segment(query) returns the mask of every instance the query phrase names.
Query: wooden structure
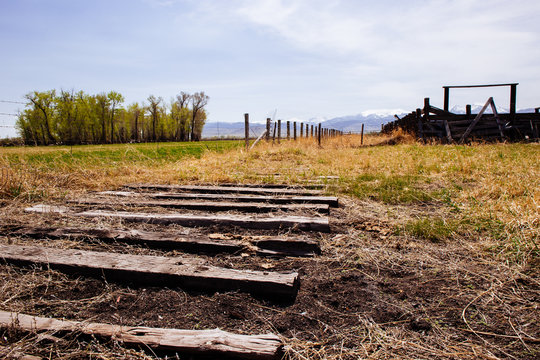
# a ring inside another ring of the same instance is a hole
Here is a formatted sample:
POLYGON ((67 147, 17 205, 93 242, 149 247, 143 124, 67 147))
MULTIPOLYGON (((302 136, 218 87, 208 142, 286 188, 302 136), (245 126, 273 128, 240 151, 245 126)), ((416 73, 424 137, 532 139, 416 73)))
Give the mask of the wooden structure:
POLYGON ((422 140, 436 139, 449 143, 463 143, 471 140, 496 141, 511 140, 515 141, 539 139, 540 113, 536 108, 534 113, 517 113, 516 108, 516 96, 518 83, 510 83, 506 84, 471 85, 455 86, 443 86, 444 92, 444 108, 440 109, 430 104, 430 99, 425 97, 423 109, 419 108, 400 119, 396 114, 396 121, 383 125, 382 133, 388 133, 398 128, 415 135, 422 140), (470 105, 466 105, 466 114, 457 114, 449 111, 450 97, 450 89, 463 88, 501 87, 510 87, 510 106, 509 113, 499 113, 492 97, 488 99, 478 114, 472 114, 470 105), (487 108, 491 108, 491 114, 486 113, 487 108))
POLYGON ((111 339, 133 346, 149 347, 154 350, 167 351, 207 356, 214 358, 235 358, 265 360, 280 359, 282 355, 282 343, 279 337, 273 334, 253 335, 243 335, 226 332, 218 329, 208 330, 185 330, 158 328, 123 326, 106 324, 63 320, 33 316, 25 314, 0 311, 0 327, 5 328, 13 327, 30 332, 73 333, 111 339))
POLYGON ((273 298, 280 298, 295 299, 299 285, 298 274, 294 272, 284 274, 280 273, 230 269, 210 265, 198 258, 183 257, 171 257, 144 255, 137 255, 69 249, 60 249, 37 246, 0 245, 0 258, 6 262, 24 266, 41 266, 69 273, 83 274, 98 277, 104 276, 109 279, 121 282, 133 282, 141 284, 158 284, 212 292, 236 290, 262 295, 273 298))
POLYGON ((219 234, 194 236, 172 231, 167 231, 121 230, 112 228, 104 229, 72 228, 50 228, 28 227, 19 227, 12 229, 0 229, 2 233, 12 236, 20 236, 40 239, 76 239, 81 241, 96 240, 111 243, 118 243, 142 245, 149 248, 171 250, 177 250, 189 253, 203 253, 207 254, 253 252, 258 255, 281 256, 312 256, 322 253, 318 242, 300 237, 278 237, 274 236, 264 237, 243 237, 242 240, 232 239, 228 236, 219 234))
POLYGON ((247 215, 223 215, 205 214, 167 213, 163 214, 157 213, 145 213, 121 211, 106 211, 100 210, 76 212, 68 208, 39 204, 25 209, 26 212, 49 214, 53 213, 62 214, 68 214, 72 216, 86 218, 100 218, 119 219, 129 222, 147 223, 168 225, 173 224, 189 227, 197 227, 217 225, 227 226, 236 226, 249 229, 283 229, 287 228, 308 231, 330 232, 330 228, 328 218, 320 218, 300 216, 278 216, 258 217, 247 215))

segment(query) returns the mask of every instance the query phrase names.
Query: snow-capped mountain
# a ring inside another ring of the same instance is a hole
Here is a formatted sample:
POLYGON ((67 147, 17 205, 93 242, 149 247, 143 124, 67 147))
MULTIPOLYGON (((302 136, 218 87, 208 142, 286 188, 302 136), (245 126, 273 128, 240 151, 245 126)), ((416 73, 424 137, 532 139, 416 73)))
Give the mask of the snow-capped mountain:
MULTIPOLYGON (((391 109, 389 110, 368 110, 356 115, 352 115, 330 118, 320 117, 307 119, 291 118, 282 120, 282 136, 286 135, 286 121, 288 120, 292 122, 296 121, 298 126, 301 123, 312 125, 318 125, 320 123, 323 128, 330 128, 340 130, 347 132, 360 132, 362 124, 364 124, 364 131, 368 132, 373 131, 377 131, 381 129, 381 124, 396 120, 394 115, 403 116, 409 112, 401 109, 391 109)), ((244 122, 227 123, 223 122, 207 122, 203 130, 203 138, 235 136, 233 137, 244 137, 244 122)), ((265 130, 265 123, 250 123, 250 132, 253 137, 257 136, 265 130)))
MULTIPOLYGON (((456 105, 450 109, 450 112, 457 114, 465 114, 466 112, 466 106, 456 105)), ((476 103, 478 104, 472 104, 471 107, 471 113, 474 114, 478 114, 484 105, 485 104, 480 104, 476 103)), ((522 109, 517 109, 517 113, 534 113, 534 108, 524 108, 522 109)), ((510 111, 508 108, 500 107, 496 104, 496 108, 498 113, 509 113, 510 111)), ((491 106, 487 106, 489 107, 486 109, 486 113, 492 113, 491 106)))

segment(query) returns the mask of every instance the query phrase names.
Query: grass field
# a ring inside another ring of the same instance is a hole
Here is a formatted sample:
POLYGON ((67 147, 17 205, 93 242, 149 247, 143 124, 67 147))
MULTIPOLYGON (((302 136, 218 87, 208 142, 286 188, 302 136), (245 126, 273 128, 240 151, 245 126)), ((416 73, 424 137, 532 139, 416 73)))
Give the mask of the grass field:
POLYGON ((57 198, 74 191, 105 189, 133 182, 195 183, 242 182, 260 182, 302 184, 319 176, 337 176, 339 180, 330 182, 329 191, 353 196, 359 199, 369 199, 386 204, 437 204, 437 212, 396 221, 396 232, 406 231, 433 241, 444 241, 454 236, 468 236, 481 237, 492 243, 491 251, 515 262, 525 262, 538 257, 540 189, 540 147, 536 144, 478 144, 474 146, 454 145, 422 145, 400 135, 401 143, 396 145, 375 145, 386 139, 376 136, 368 136, 364 147, 359 147, 359 136, 350 136, 326 141, 320 149, 312 140, 284 141, 279 145, 262 144, 250 152, 245 152, 242 141, 214 141, 195 143, 174 143, 52 147, 0 148, 0 194, 4 199, 31 200, 42 198, 57 198))
MULTIPOLYGON (((236 293, 197 296, 175 289, 133 289, 119 285, 100 286, 101 280, 73 279, 52 270, 23 270, 3 265, 0 270, 4 277, 0 298, 1 308, 52 317, 67 314, 80 320, 92 315, 104 322, 114 322, 118 315, 128 323, 163 327, 220 328, 247 333, 270 331, 282 334, 291 359, 421 359, 536 359, 540 353, 540 307, 540 145, 535 143, 454 145, 420 144, 405 134, 396 133, 389 136, 369 135, 362 146, 358 135, 325 140, 320 148, 313 140, 284 141, 280 144, 262 143, 247 153, 242 142, 223 142, 150 144, 72 147, 22 148, 0 148, 2 216, 7 224, 20 224, 30 217, 20 209, 36 202, 62 203, 66 198, 78 198, 93 190, 110 190, 128 183, 281 183, 307 185, 319 180, 326 184, 328 193, 339 195, 342 206, 333 211, 334 233, 316 235, 324 253, 318 258, 269 260, 256 257, 206 258, 219 264, 257 270, 272 269, 283 271, 300 268, 303 275, 301 291, 294 305, 283 307, 236 293), (122 309, 119 298, 134 298, 138 304, 122 309), (75 296, 68 290, 73 287, 83 289, 75 296), (170 302, 171 296, 184 301, 170 302), (241 317, 226 317, 231 312, 241 317), (175 316, 167 317, 173 307, 175 316)), ((48 345, 47 349, 67 356, 78 351, 80 358, 122 358, 147 359, 147 355, 114 345, 91 342, 85 345, 70 339, 68 345, 48 345)), ((84 245, 67 239, 53 246, 151 254, 156 253, 143 248, 123 248, 100 244, 84 245)), ((6 345, 43 353, 35 337, 5 334, 6 345)), ((44 217, 41 222, 49 226, 68 220, 44 217)), ((27 241, 0 237, 0 243, 27 241)))

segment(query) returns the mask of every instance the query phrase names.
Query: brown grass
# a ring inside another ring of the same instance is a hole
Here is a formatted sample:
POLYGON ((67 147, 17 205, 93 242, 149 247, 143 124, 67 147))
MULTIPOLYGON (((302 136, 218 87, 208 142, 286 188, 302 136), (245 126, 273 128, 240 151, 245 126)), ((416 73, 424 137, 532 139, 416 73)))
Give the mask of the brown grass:
MULTIPOLYGON (((199 157, 190 156, 168 161, 133 160, 115 164, 88 161, 47 163, 27 159, 25 149, 0 150, 0 195, 4 201, 1 217, 19 216, 21 206, 40 200, 55 202, 93 190, 113 189, 127 183, 217 183, 221 182, 310 184, 315 180, 327 184, 329 193, 340 194, 346 207, 335 222, 341 233, 321 238, 324 254, 320 262, 339 264, 341 273, 358 271, 375 284, 383 282, 386 274, 415 273, 420 286, 442 283, 434 287, 441 294, 431 299, 419 300, 421 308, 413 308, 409 303, 391 303, 388 308, 402 306, 402 313, 423 315, 419 321, 428 322, 433 329, 426 334, 411 330, 408 322, 379 323, 364 313, 335 312, 337 317, 355 316, 356 326, 331 325, 318 320, 321 330, 307 340, 304 333, 285 338, 289 355, 294 359, 412 359, 416 358, 463 359, 535 358, 539 353, 538 340, 540 334, 535 323, 538 315, 539 257, 540 148, 538 144, 423 145, 406 134, 396 133, 389 136, 368 135, 361 146, 359 135, 347 136, 323 141, 321 148, 313 140, 284 141, 280 144, 263 143, 250 152, 240 148, 221 153, 208 150, 199 157), (454 310, 462 321, 448 324, 442 314, 454 310), (10 156, 22 156, 16 164, 10 156)), ((60 289, 74 285, 73 281, 56 272, 48 270, 22 271, 6 267, 1 275, 18 281, 5 281, 1 287, 0 303, 3 309, 31 312, 41 308, 60 307, 62 299, 38 298, 29 303, 25 300, 45 285, 60 289)), ((142 352, 125 349, 114 343, 80 343, 70 339, 61 345, 38 339, 38 335, 11 334, 10 343, 0 343, 0 354, 4 354, 1 346, 9 345, 5 351, 32 352, 46 346, 53 358, 149 358, 142 352)), ((102 292, 88 299, 79 300, 81 308, 106 304, 126 290, 106 286, 102 292)), ((75 242, 66 242, 55 246, 73 247, 75 242)), ((287 310, 272 308, 274 312, 287 310)))

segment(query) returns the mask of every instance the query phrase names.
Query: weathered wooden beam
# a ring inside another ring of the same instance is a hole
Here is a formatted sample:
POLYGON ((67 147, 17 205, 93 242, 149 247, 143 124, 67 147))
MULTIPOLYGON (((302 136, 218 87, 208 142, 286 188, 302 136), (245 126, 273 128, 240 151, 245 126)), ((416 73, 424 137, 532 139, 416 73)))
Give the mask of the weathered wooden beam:
POLYGON ((161 224, 176 224, 191 227, 218 225, 238 226, 238 227, 254 229, 269 229, 290 228, 308 231, 330 232, 328 218, 293 216, 260 217, 231 215, 213 215, 177 214, 136 213, 128 212, 115 212, 95 210, 76 213, 66 208, 39 204, 33 207, 24 209, 28 212, 45 213, 68 213, 73 216, 93 218, 102 217, 121 219, 125 221, 161 224))
POLYGON ((51 228, 19 227, 12 229, 6 228, 0 229, 0 235, 23 236, 35 238, 62 239, 68 238, 83 239, 96 239, 108 242, 121 242, 131 244, 143 245, 151 248, 173 250, 179 250, 192 253, 236 253, 252 250, 263 255, 267 255, 267 250, 272 251, 272 255, 279 256, 311 256, 322 253, 317 241, 302 238, 288 237, 257 237, 240 240, 230 239, 225 235, 221 236, 215 235, 188 236, 170 231, 154 231, 132 230, 70 228, 51 228))
POLYGON ((471 124, 470 124, 465 132, 460 139, 460 143, 463 143, 478 122, 479 121, 489 105, 493 102, 493 98, 491 97, 490 97, 477 115, 471 124))
POLYGON ((279 337, 273 334, 253 335, 245 335, 235 334, 217 329, 209 330, 187 330, 126 326, 64 320, 40 317, 18 313, 0 311, 0 327, 6 328, 13 327, 30 332, 40 332, 45 331, 57 333, 74 333, 95 336, 101 338, 110 338, 130 346, 138 346, 149 347, 155 350, 176 352, 197 355, 212 356, 217 358, 228 357, 247 359, 267 360, 280 359, 282 355, 282 343, 279 337))
POLYGON ((452 143, 453 141, 452 134, 447 120, 445 118, 444 122, 448 143, 452 143))
POLYGON ((331 196, 282 196, 278 197, 270 196, 223 194, 207 194, 185 193, 166 193, 162 192, 158 193, 141 193, 125 191, 106 191, 97 193, 97 194, 108 195, 112 195, 126 197, 143 195, 151 198, 170 199, 193 199, 204 200, 227 201, 252 202, 263 202, 279 204, 296 203, 327 204, 332 207, 338 207, 338 198, 331 196))
POLYGON ((164 231, 123 230, 109 229, 60 228, 47 228, 23 227, 15 229, 2 229, 0 233, 12 236, 25 236, 35 238, 64 239, 64 238, 87 239, 96 239, 108 242, 120 242, 130 244, 143 245, 150 248, 172 250, 178 250, 195 253, 235 253, 247 250, 246 245, 240 241, 232 240, 217 240, 211 239, 207 236, 188 236, 176 233, 164 231))
POLYGON ((494 84, 474 85, 463 85, 447 86, 443 86, 443 88, 470 88, 489 87, 493 87, 508 86, 517 85, 520 83, 503 83, 501 84, 494 84))
POLYGON ((197 192, 200 193, 229 193, 248 194, 271 195, 282 195, 309 196, 322 195, 324 192, 317 190, 296 189, 288 188, 269 188, 237 187, 230 186, 225 187, 219 186, 208 186, 186 185, 173 185, 151 184, 132 184, 123 186, 126 188, 133 189, 143 189, 165 191, 197 192))
POLYGON ((81 199, 77 200, 69 200, 68 202, 77 204, 109 206, 122 205, 171 208, 195 210, 210 211, 233 211, 259 213, 281 211, 310 211, 329 214, 329 206, 326 204, 275 204, 248 202, 247 203, 237 202, 212 202, 190 201, 175 201, 143 200, 129 200, 115 203, 109 199, 81 199))
MULTIPOLYGON (((315 189, 317 188, 320 189, 324 187, 322 185, 316 186, 318 185, 304 184, 300 185, 290 184, 285 184, 279 183, 281 184, 263 183, 258 184, 252 183, 241 184, 235 183, 221 183, 217 184, 205 184, 202 186, 210 186, 231 187, 254 188, 261 188, 280 189, 284 189, 303 190, 304 188, 311 189, 315 189)), ((276 173, 275 177, 279 177, 276 173)), ((263 176, 268 176, 267 174, 263 176)))
POLYGON ((274 298, 282 296, 290 299, 295 297, 299 286, 298 274, 293 272, 286 274, 246 270, 237 270, 213 266, 199 259, 184 257, 170 257, 143 255, 137 255, 90 251, 71 249, 60 249, 35 246, 5 245, 0 245, 0 258, 7 262, 22 266, 33 265, 45 266, 65 272, 89 275, 99 277, 104 276, 108 279, 124 282, 131 282, 149 284, 156 286, 173 286, 182 288, 209 291, 223 291, 238 290, 263 295, 274 298))

